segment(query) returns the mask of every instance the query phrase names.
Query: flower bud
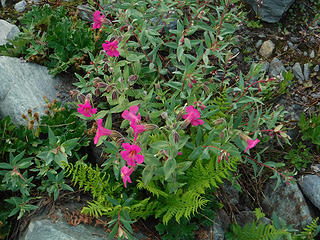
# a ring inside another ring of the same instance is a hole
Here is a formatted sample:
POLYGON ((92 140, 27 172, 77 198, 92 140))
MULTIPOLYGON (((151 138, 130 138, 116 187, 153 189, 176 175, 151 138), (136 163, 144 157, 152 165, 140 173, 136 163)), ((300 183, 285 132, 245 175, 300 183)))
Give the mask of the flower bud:
POLYGON ((99 82, 97 86, 100 88, 106 88, 108 85, 104 82, 99 82))
POLYGON ((46 96, 43 96, 44 101, 47 103, 49 102, 46 96))
POLYGON ((169 117, 168 116, 167 112, 163 112, 163 114, 162 112, 160 116, 165 120, 169 117))
POLYGON ((180 138, 179 134, 175 131, 173 131, 173 139, 176 144, 179 143, 180 139, 180 138))
POLYGON ((220 118, 218 119, 214 121, 213 120, 213 125, 217 126, 218 125, 226 121, 222 118, 220 118))
POLYGON ((57 103, 57 99, 54 99, 52 103, 55 104, 57 103))
POLYGON ((95 91, 95 95, 98 96, 102 93, 101 92, 99 88, 96 88, 95 91))
POLYGON ((119 77, 118 80, 120 83, 123 83, 123 77, 119 77))
POLYGON ((137 80, 138 78, 138 76, 136 75, 130 75, 128 78, 129 83, 130 82, 133 82, 137 80))
POLYGON ((24 114, 22 114, 21 117, 26 120, 27 120, 27 116, 24 114))
POLYGON ((182 118, 183 112, 184 111, 180 111, 177 116, 176 119, 178 121, 182 118))
POLYGON ((148 123, 150 120, 150 114, 148 113, 145 118, 145 119, 148 123))
POLYGON ((30 109, 28 109, 28 115, 31 119, 32 115, 32 110, 30 109))
POLYGON ((145 124, 144 126, 146 131, 153 130, 157 128, 158 126, 154 124, 145 124))
POLYGON ((112 96, 112 100, 116 100, 117 98, 117 92, 115 91, 113 91, 112 96))
POLYGON ((35 114, 34 112, 34 117, 37 122, 39 122, 39 113, 37 111, 35 114))
POLYGON ((159 81, 156 85, 156 88, 159 89, 160 89, 160 85, 159 81))

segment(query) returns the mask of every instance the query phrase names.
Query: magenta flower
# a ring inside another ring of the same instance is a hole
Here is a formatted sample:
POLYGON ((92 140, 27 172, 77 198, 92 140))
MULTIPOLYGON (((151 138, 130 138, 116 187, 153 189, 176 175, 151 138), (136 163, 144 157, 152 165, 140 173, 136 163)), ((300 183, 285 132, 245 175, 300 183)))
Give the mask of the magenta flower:
POLYGON ((123 166, 121 169, 121 175, 125 188, 127 188, 126 182, 127 184, 127 182, 132 183, 130 177, 130 176, 134 170, 133 168, 129 169, 127 166, 123 166))
POLYGON ((118 47, 118 42, 119 41, 115 40, 112 42, 110 42, 106 40, 105 43, 102 44, 103 49, 106 51, 107 55, 109 55, 111 57, 115 56, 118 57, 119 55, 119 53, 117 49, 118 47))
POLYGON ((135 142, 138 135, 138 134, 143 132, 147 130, 145 126, 143 125, 139 125, 134 121, 131 122, 131 127, 132 127, 135 134, 134 141, 135 142))
POLYGON ((103 121, 102 119, 98 119, 97 122, 98 128, 96 132, 96 134, 94 138, 94 144, 97 144, 99 140, 100 137, 103 136, 108 136, 112 134, 112 131, 107 129, 102 126, 102 121, 103 121))
POLYGON ((87 101, 86 100, 84 104, 78 104, 79 108, 77 108, 78 113, 79 113, 87 117, 91 117, 91 115, 96 113, 97 111, 97 109, 96 108, 92 108, 90 103, 91 102, 87 101))
POLYGON ((204 121, 200 119, 200 115, 199 111, 192 106, 187 106, 186 109, 187 114, 186 114, 182 116, 185 120, 193 125, 193 126, 202 125, 204 124, 204 121))
POLYGON ((95 11, 95 13, 93 15, 93 21, 94 19, 93 27, 91 28, 95 29, 99 29, 100 28, 103 21, 104 21, 105 17, 103 14, 102 16, 100 11, 95 11))
POLYGON ((141 150, 141 148, 137 145, 131 145, 128 143, 123 143, 122 146, 125 150, 123 151, 121 151, 121 155, 124 160, 127 161, 127 164, 134 167, 136 165, 135 161, 136 162, 139 164, 143 163, 144 161, 144 156, 139 154, 138 154, 141 150))
POLYGON ((131 106, 129 109, 129 111, 127 110, 124 111, 121 116, 125 119, 131 122, 131 123, 134 122, 139 122, 141 120, 141 116, 140 114, 136 115, 139 109, 139 107, 135 105, 136 106, 131 106))
POLYGON ((243 151, 245 152, 250 149, 256 146, 257 144, 257 142, 258 144, 260 140, 258 139, 255 140, 249 139, 248 138, 247 143, 248 144, 245 150, 243 151))

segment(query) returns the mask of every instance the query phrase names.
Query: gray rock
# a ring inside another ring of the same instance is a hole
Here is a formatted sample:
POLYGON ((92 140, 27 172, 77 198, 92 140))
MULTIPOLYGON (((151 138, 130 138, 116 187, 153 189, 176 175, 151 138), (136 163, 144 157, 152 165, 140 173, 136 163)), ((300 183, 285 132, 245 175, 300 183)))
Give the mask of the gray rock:
POLYGON ((304 76, 305 80, 309 80, 310 73, 310 69, 308 64, 306 62, 304 65, 304 76))
POLYGON ((18 12, 23 12, 26 8, 27 3, 25 2, 27 1, 23 0, 19 2, 14 5, 15 10, 18 12))
POLYGON ((300 84, 304 81, 304 75, 303 75, 300 63, 297 62, 297 64, 296 62, 292 68, 293 73, 294 75, 298 80, 300 84))
POLYGON ((308 54, 305 50, 303 53, 304 56, 308 56, 308 54))
POLYGON ((13 58, 5 56, 0 56, 0 116, 5 116, 9 115, 14 123, 19 124, 25 124, 25 120, 22 119, 21 114, 26 114, 29 108, 38 113, 43 115, 45 103, 42 96, 47 96, 50 102, 56 97, 57 91, 54 86, 62 83, 61 79, 53 78, 49 74, 47 68, 36 64, 26 62, 17 58, 13 58))
POLYGON ((224 237, 226 230, 227 232, 227 228, 231 223, 230 219, 226 213, 222 208, 221 210, 217 211, 214 220, 213 228, 214 236, 214 240, 223 240, 226 238, 224 237))
POLYGON ((224 191, 226 196, 229 201, 229 203, 235 205, 239 203, 239 192, 229 181, 225 181, 223 185, 221 186, 221 190, 223 190, 224 191))
POLYGON ((312 221, 311 213, 309 208, 304 197, 297 184, 291 183, 288 185, 282 182, 279 187, 274 191, 276 180, 269 180, 264 191, 265 198, 263 201, 264 212, 268 215, 271 216, 274 211, 275 211, 277 215, 285 220, 287 224, 292 224, 295 228, 300 229, 304 227, 312 221))
POLYGON ((288 41, 288 45, 290 49, 295 49, 296 47, 292 42, 288 41))
POLYGON ((273 59, 270 64, 269 68, 269 72, 268 73, 270 77, 273 77, 277 76, 281 74, 283 70, 285 70, 283 63, 277 58, 273 58, 273 59))
POLYGON ((266 72, 268 72, 270 64, 268 63, 270 62, 263 62, 262 64, 261 71, 266 72))
POLYGON ((318 72, 319 70, 319 65, 316 65, 313 70, 315 71, 313 72, 318 72))
POLYGON ((315 56, 315 51, 313 50, 311 51, 309 56, 311 57, 309 58, 314 58, 315 56))
POLYGON ((91 10, 89 5, 87 4, 85 5, 81 5, 77 6, 77 8, 79 11, 79 15, 82 20, 90 22, 93 22, 93 11, 91 10))
POLYGON ((107 238, 108 234, 101 228, 94 228, 96 227, 81 224, 74 226, 69 225, 68 223, 59 219, 58 221, 54 223, 48 219, 38 219, 40 220, 33 219, 30 223, 25 233, 19 240, 45 240, 43 239, 50 240, 85 240, 102 240, 107 238))
POLYGON ((264 57, 267 58, 271 56, 275 47, 275 44, 270 40, 266 40, 268 41, 264 41, 259 51, 259 54, 264 57))
POLYGON ((290 37, 290 40, 294 43, 298 43, 300 40, 300 38, 298 37, 290 37))
POLYGON ((247 2, 251 5, 256 13, 260 16, 262 20, 267 22, 272 23, 278 22, 281 18, 284 12, 286 12, 295 0, 265 0, 261 1, 253 0, 244 0, 247 2), (258 5, 259 1, 261 3, 259 8, 258 5))
POLYGON ((305 175, 300 178, 299 179, 299 184, 304 195, 319 209, 320 209, 320 176, 316 175, 305 175))
POLYGON ((7 43, 7 40, 11 40, 16 36, 18 35, 20 31, 19 31, 18 27, 12 24, 7 22, 8 21, 2 20, 0 18, 0 45, 3 45, 7 43))
POLYGON ((262 40, 260 38, 260 41, 259 39, 255 45, 256 48, 259 48, 262 44, 262 40))

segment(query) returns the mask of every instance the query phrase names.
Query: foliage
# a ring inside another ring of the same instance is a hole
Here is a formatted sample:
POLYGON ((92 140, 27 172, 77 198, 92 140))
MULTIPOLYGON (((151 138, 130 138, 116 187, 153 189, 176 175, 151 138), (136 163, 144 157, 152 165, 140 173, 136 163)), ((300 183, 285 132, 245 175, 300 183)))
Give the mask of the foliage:
POLYGON ((50 72, 54 76, 59 73, 67 70, 70 66, 74 65, 76 66, 84 62, 84 56, 87 51, 94 51, 95 45, 92 32, 85 22, 74 17, 67 16, 67 9, 62 6, 54 9, 48 5, 39 6, 35 6, 20 19, 20 21, 23 26, 23 32, 9 43, 5 46, 0 48, 1 55, 18 56, 23 55, 27 61, 35 61, 44 64, 49 68, 50 72))
POLYGON ((320 144, 320 114, 312 114, 311 118, 307 119, 304 113, 301 116, 299 124, 300 129, 301 127, 302 135, 302 140, 309 141, 307 140, 311 140, 313 144, 316 144, 318 148, 320 144))
POLYGON ((296 146, 296 148, 290 149, 289 153, 284 157, 284 158, 288 160, 295 166, 297 170, 301 170, 302 168, 306 168, 308 164, 310 164, 312 161, 312 156, 309 152, 310 149, 305 147, 307 146, 300 142, 299 145, 296 146))
POLYGON ((56 200, 61 190, 73 191, 73 189, 65 183, 65 174, 63 168, 63 162, 67 163, 69 159, 78 159, 81 155, 79 148, 88 145, 88 138, 83 134, 86 127, 83 122, 74 116, 75 109, 66 106, 62 107, 56 100, 51 103, 47 102, 47 115, 40 118, 38 113, 33 114, 30 109, 27 115, 22 115, 26 122, 26 126, 17 126, 12 123, 9 117, 0 120, 0 154, 0 182, 1 180, 0 190, 4 192, 4 197, 0 199, 1 203, 6 202, 8 213, 0 219, 3 223, 7 218, 18 214, 18 220, 22 217, 25 212, 32 211, 38 207, 30 203, 38 200, 33 193, 36 188, 41 192, 46 192, 56 200))
POLYGON ((255 213, 257 220, 246 224, 242 227, 237 224, 232 224, 230 230, 227 234, 227 239, 252 240, 256 240, 261 239, 265 240, 288 239, 292 240, 313 239, 319 232, 320 228, 317 224, 318 218, 315 219, 302 230, 301 233, 296 233, 297 230, 293 229, 289 226, 286 226, 286 223, 279 217, 273 214, 273 219, 272 223, 264 224, 261 220, 265 215, 260 209, 256 209, 255 213))

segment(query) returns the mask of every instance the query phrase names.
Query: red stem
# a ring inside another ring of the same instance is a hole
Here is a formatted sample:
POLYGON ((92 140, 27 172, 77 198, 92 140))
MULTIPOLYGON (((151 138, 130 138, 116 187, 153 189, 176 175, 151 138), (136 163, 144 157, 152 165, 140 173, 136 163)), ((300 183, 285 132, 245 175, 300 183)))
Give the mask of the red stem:
POLYGON ((236 101, 235 103, 236 103, 241 99, 251 86, 255 85, 257 83, 264 82, 268 82, 268 80, 259 80, 261 81, 257 81, 249 85, 241 95, 236 101))

